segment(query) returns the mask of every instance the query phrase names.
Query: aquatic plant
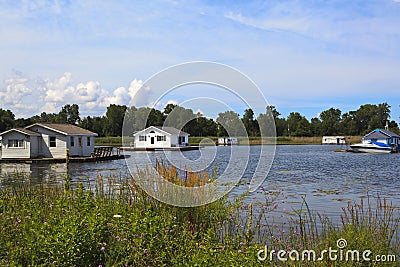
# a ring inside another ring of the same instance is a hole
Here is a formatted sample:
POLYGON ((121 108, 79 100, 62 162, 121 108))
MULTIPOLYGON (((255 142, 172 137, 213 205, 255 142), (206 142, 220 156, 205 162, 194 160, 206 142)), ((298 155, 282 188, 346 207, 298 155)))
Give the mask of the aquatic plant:
MULTIPOLYGON (((370 249, 376 254, 395 254, 399 252, 398 229, 399 220, 398 211, 384 199, 378 199, 375 206, 372 199, 362 200, 360 204, 350 203, 342 213, 342 225, 335 225, 325 216, 315 213, 304 201, 304 208, 296 212, 285 221, 276 224, 269 215, 279 209, 278 198, 280 192, 270 192, 261 187, 258 193, 264 194, 264 201, 248 203, 249 196, 244 195, 234 201, 223 198, 210 204, 193 208, 173 207, 160 202, 149 196, 136 184, 135 179, 113 176, 105 177, 99 176, 96 183, 85 188, 81 183, 66 190, 62 187, 32 186, 23 182, 14 186, 0 189, 0 266, 182 266, 254 266, 261 263, 257 257, 257 253, 266 246, 270 249, 290 251, 296 249, 300 251, 305 248, 320 251, 330 246, 334 247, 339 238, 346 239, 348 248, 370 249)), ((164 164, 159 163, 158 171, 167 175, 171 181, 189 186, 205 182, 207 175, 198 173, 187 179, 177 174, 177 170, 164 164)), ((311 266, 335 266, 335 262, 327 261, 302 263, 311 266)), ((262 264, 266 266, 274 266, 282 264, 275 258, 271 261, 268 257, 262 264)), ((340 262, 339 266, 369 265, 365 262, 340 262)), ((298 262, 287 261, 283 264, 288 266, 299 266, 298 262)), ((388 262, 387 266, 396 266, 396 262, 388 262)), ((143 170, 142 175, 150 175, 143 170)))

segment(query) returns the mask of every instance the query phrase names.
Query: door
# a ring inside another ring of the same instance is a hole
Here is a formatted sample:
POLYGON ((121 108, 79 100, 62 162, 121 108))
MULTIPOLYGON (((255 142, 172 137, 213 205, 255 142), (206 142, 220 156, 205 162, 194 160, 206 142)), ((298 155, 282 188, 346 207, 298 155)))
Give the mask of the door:
POLYGON ((82 156, 83 154, 82 138, 83 137, 78 137, 78 148, 79 146, 78 150, 79 156, 82 156))
POLYGON ((154 141, 155 137, 151 137, 151 144, 154 145, 154 141))

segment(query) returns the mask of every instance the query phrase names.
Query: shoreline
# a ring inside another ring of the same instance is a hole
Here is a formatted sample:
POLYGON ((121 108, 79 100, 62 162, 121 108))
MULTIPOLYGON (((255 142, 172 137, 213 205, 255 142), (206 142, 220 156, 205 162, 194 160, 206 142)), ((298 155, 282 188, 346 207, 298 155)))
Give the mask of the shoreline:
MULTIPOLYGON (((239 141, 239 145, 274 145, 272 144, 281 145, 322 145, 322 137, 292 137, 280 136, 276 138, 275 143, 269 140, 266 140, 266 137, 263 141, 261 137, 249 137, 248 140, 242 140, 248 138, 238 137, 239 141)), ((122 146, 122 137, 95 137, 95 146, 102 146, 106 145, 111 146, 122 146)), ((189 144, 196 146, 200 146, 215 145, 219 137, 194 137, 189 137, 189 144), (205 139, 209 140, 207 142, 201 141, 205 139)), ((346 144, 342 145, 348 145, 356 143, 359 143, 362 137, 360 136, 345 136, 346 140, 346 144)), ((329 145, 331 144, 323 144, 325 145, 329 145)), ((332 144, 333 145, 337 144, 332 144)))

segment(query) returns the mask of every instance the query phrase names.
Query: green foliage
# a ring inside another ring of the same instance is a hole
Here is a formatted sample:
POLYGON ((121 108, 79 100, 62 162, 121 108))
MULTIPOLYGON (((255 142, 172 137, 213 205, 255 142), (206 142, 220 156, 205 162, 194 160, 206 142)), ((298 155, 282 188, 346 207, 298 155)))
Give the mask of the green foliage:
POLYGON ((284 136, 303 137, 331 135, 361 136, 377 128, 382 128, 388 123, 389 129, 394 132, 400 133, 399 125, 394 120, 390 120, 390 107, 386 102, 377 105, 371 104, 362 105, 358 110, 347 112, 343 114, 341 110, 332 108, 321 112, 319 117, 309 120, 298 112, 291 112, 287 118, 283 118, 274 106, 268 106, 265 113, 259 113, 256 119, 253 110, 249 108, 244 111, 242 118, 233 111, 220 112, 216 120, 204 117, 201 113, 194 114, 192 110, 172 104, 167 104, 162 112, 154 108, 144 107, 138 108, 112 104, 108 107, 105 116, 88 116, 83 118, 79 118, 79 106, 75 104, 63 106, 59 113, 42 113, 26 119, 22 118, 15 120, 14 113, 0 109, 0 132, 15 127, 23 127, 38 122, 63 123, 72 123, 96 133, 100 136, 132 136, 134 132, 142 130, 149 126, 171 126, 182 130, 193 136, 247 136, 256 137, 261 135, 265 137, 270 136, 284 136), (126 125, 122 134, 124 120, 126 125))
MULTIPOLYGON (((376 254, 389 255, 397 252, 400 244, 394 238, 398 229, 399 217, 395 214, 396 210, 388 203, 379 198, 375 209, 371 203, 351 204, 343 211, 341 227, 335 226, 325 217, 315 215, 305 203, 305 210, 298 211, 289 222, 281 225, 271 223, 268 215, 277 208, 278 194, 260 189, 258 194, 264 194, 266 200, 261 203, 246 204, 243 196, 232 203, 225 198, 208 205, 192 208, 184 208, 169 206, 151 198, 132 182, 119 181, 114 176, 107 179, 99 177, 94 191, 85 189, 82 184, 78 184, 74 190, 65 191, 57 187, 31 187, 26 185, 5 189, 0 192, 0 266, 184 266, 255 266, 261 263, 257 257, 258 251, 266 245, 273 249, 297 250, 301 251, 305 248, 321 251, 329 246, 335 249, 337 239, 346 238, 349 249, 370 249, 376 254)), ((275 266, 283 263, 266 259, 262 264, 266 266, 275 266)), ((316 266, 332 266, 332 262, 322 261, 316 266)), ((352 262, 340 262, 338 266, 354 266, 352 262)), ((298 266, 298 262, 285 262, 286 266, 298 266)), ((394 261, 386 266, 397 266, 394 261)))
POLYGON ((107 109, 106 115, 105 118, 107 123, 106 124, 105 130, 106 128, 105 134, 111 136, 122 136, 122 131, 125 112, 127 108, 125 105, 119 105, 111 104, 107 109))
POLYGON ((10 129, 14 126, 14 122, 15 116, 10 110, 4 110, 0 108, 0 132, 10 129))

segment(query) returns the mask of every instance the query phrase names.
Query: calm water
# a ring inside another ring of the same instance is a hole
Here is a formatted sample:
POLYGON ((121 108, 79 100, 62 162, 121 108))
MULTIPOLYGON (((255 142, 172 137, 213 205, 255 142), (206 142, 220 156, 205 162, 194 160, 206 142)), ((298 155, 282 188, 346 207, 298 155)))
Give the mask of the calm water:
MULTIPOLYGON (((263 202, 265 198, 265 192, 280 192, 274 202, 278 203, 277 209, 273 212, 272 216, 284 214, 301 208, 303 196, 312 209, 336 218, 350 199, 359 202, 360 198, 370 196, 374 197, 379 196, 389 198, 398 209, 400 205, 400 154, 368 154, 338 153, 333 151, 339 147, 333 146, 311 145, 285 145, 276 147, 276 154, 269 173, 260 173, 266 179, 261 186, 265 190, 260 189, 246 196, 245 202, 263 202)), ((206 147, 199 151, 175 152, 124 152, 131 156, 128 161, 131 166, 144 167, 157 158, 172 161, 179 167, 189 167, 195 170, 206 167, 210 174, 215 170, 219 174, 228 170, 230 175, 235 178, 242 177, 238 186, 233 189, 229 195, 233 198, 238 197, 248 190, 248 183, 253 175, 260 151, 260 146, 244 147, 240 146, 233 152, 230 147, 206 147), (233 167, 228 167, 229 158, 232 152, 233 167), (246 153, 250 148, 250 158, 246 153), (245 164, 248 160, 248 165, 244 168, 245 164)), ((62 184, 65 176, 66 164, 8 164, 0 163, 0 186, 12 185, 16 180, 33 183, 62 184)), ((94 184, 98 175, 105 177, 112 175, 123 178, 130 174, 125 160, 90 163, 70 163, 70 176, 74 185, 80 182, 94 184)))

